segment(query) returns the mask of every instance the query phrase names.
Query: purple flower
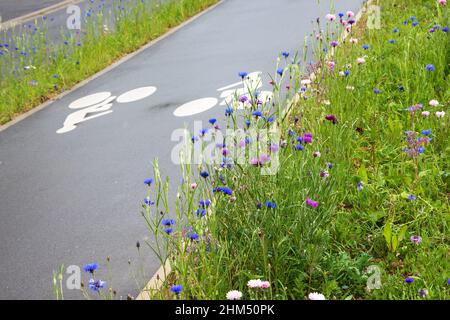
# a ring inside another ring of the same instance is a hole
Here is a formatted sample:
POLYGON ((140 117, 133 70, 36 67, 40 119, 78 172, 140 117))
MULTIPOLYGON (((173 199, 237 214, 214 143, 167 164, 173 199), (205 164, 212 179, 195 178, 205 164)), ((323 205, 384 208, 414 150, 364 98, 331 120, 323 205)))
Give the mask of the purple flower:
POLYGON ((330 121, 334 124, 337 124, 338 121, 335 115, 329 114, 331 115, 328 115, 324 118, 329 121, 330 121))
POLYGON ((106 282, 101 280, 97 280, 91 279, 89 281, 89 287, 92 291, 99 292, 99 290, 105 286, 106 282))
POLYGON ((410 237, 411 242, 412 242, 417 245, 421 243, 422 242, 422 238, 421 237, 417 235, 414 235, 410 237))
POLYGON ((307 199, 306 199, 305 203, 309 206, 315 208, 317 208, 319 204, 318 202, 313 200, 309 198, 307 199))
POLYGON ((423 288, 425 289, 422 289, 418 290, 418 295, 423 298, 425 298, 428 294, 429 293, 427 289, 423 288))
POLYGON ((336 41, 334 40, 330 42, 330 45, 335 48, 336 47, 337 47, 339 43, 336 41))
POLYGON ((413 195, 409 195, 407 198, 408 200, 413 201, 417 199, 417 197, 413 195))

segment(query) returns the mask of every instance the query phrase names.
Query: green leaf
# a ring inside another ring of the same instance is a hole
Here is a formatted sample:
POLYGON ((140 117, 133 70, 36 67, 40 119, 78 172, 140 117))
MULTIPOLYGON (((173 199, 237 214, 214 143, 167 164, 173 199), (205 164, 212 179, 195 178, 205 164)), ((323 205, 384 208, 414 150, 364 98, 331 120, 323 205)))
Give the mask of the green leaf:
POLYGON ((392 234, 391 226, 389 221, 385 226, 383 232, 383 234, 387 243, 388 247, 391 248, 392 234))
POLYGON ((407 230, 407 225, 404 225, 400 230, 400 231, 398 235, 398 240, 399 244, 404 238, 407 230))
POLYGON ((364 165, 365 164, 362 164, 359 169, 358 172, 358 176, 360 177, 361 181, 363 181, 366 185, 368 182, 368 177, 366 169, 364 165))

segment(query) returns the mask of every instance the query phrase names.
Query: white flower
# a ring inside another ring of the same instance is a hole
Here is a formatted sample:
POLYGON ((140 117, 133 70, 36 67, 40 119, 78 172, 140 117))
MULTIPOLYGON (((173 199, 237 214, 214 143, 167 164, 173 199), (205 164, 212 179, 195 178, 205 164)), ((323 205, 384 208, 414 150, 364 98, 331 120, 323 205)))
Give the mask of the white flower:
POLYGON ((313 292, 308 295, 309 300, 326 300, 324 295, 316 292, 313 292))
POLYGON ((349 42, 350 40, 350 43, 354 44, 358 43, 358 39, 354 38, 350 38, 349 42))
POLYGON ((301 84, 305 86, 307 86, 311 84, 311 80, 309 79, 305 79, 301 81, 301 84))
POLYGON ((347 86, 346 89, 352 91, 356 88, 353 86, 347 86))
POLYGON ((357 58, 357 63, 360 65, 365 63, 366 61, 364 57, 359 57, 361 58, 357 58))
POLYGON ((332 103, 328 100, 324 100, 323 99, 322 104, 326 105, 330 105, 332 103))
POLYGON ((255 279, 257 280, 249 280, 247 284, 248 287, 251 288, 261 288, 262 286, 262 281, 259 279, 255 279))
POLYGON ((229 300, 239 300, 241 299, 243 295, 240 291, 235 290, 231 290, 233 291, 229 291, 226 295, 226 298, 229 300))
POLYGON ((429 101, 429 105, 434 107, 439 106, 439 102, 437 100, 433 99, 434 100, 429 101))
POLYGON ((431 114, 430 113, 429 111, 424 111, 420 114, 422 114, 422 116, 426 118, 427 117, 431 114))
POLYGON ((443 111, 439 111, 434 114, 439 118, 443 118, 445 116, 445 112, 443 111))

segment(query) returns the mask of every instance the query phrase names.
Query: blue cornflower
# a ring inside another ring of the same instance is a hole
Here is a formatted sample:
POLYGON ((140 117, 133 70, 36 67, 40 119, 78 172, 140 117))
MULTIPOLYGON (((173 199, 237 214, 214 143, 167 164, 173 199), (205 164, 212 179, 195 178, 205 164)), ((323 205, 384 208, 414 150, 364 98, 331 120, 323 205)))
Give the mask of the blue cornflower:
POLYGON ((206 134, 208 131, 208 129, 201 129, 200 132, 201 137, 202 136, 206 135, 206 134))
POLYGON ((331 169, 333 168, 333 164, 332 163, 328 163, 328 168, 331 169))
POLYGON ((404 281, 409 284, 413 283, 414 282, 414 278, 410 277, 407 277, 404 281))
POLYGON ((416 17, 415 16, 411 16, 409 19, 412 21, 416 20, 416 17))
POLYGON ((295 140, 299 143, 302 143, 303 141, 303 137, 299 137, 295 140))
POLYGON ((414 27, 418 25, 419 23, 416 21, 412 23, 412 27, 413 25, 414 27))
POLYGON ((290 57, 289 56, 289 53, 287 52, 282 52, 282 55, 286 58, 290 57))
POLYGON ((144 184, 148 185, 149 186, 153 183, 153 179, 151 178, 144 180, 144 184))
POLYGON ((188 236, 186 237, 193 241, 198 241, 199 237, 197 233, 195 232, 188 232, 186 236, 188 236))
POLYGON ((275 118, 272 116, 268 118, 267 117, 267 122, 270 124, 274 122, 275 118))
POLYGON ((163 230, 165 231, 164 232, 169 235, 173 232, 173 229, 171 228, 167 228, 163 230))
POLYGON ((446 33, 448 33, 449 29, 448 27, 444 27, 443 29, 442 27, 442 31, 446 33))
POLYGON ((368 50, 369 49, 369 45, 365 44, 361 47, 365 50, 368 50))
POLYGON ((94 263, 92 263, 84 265, 83 270, 86 272, 88 272, 92 274, 98 269, 98 264, 94 263))
POLYGON ((52 77, 55 79, 59 78, 58 77, 58 75, 54 74, 52 77))
POLYGON ((222 187, 218 188, 218 191, 220 191, 225 194, 227 195, 231 195, 230 196, 234 193, 233 192, 230 188, 226 187, 222 187))
POLYGON ((426 66, 426 70, 431 72, 435 71, 435 68, 433 64, 429 64, 426 66))
POLYGON ((196 212, 197 216, 204 217, 206 214, 206 210, 204 209, 199 208, 196 212))
POLYGON ((277 72, 281 77, 283 75, 284 71, 282 68, 279 68, 277 71, 277 72))
POLYGON ((193 143, 194 143, 200 139, 196 136, 192 136, 191 140, 192 142, 193 143))
POLYGON ((349 76, 350 75, 350 71, 349 70, 345 70, 344 73, 345 76, 349 76))
POLYGON ((97 292, 106 285, 106 282, 101 280, 97 280, 91 279, 89 281, 89 288, 93 291, 97 292))
POLYGON ((396 43, 395 42, 395 41, 396 40, 392 39, 388 41, 392 44, 396 43))
POLYGON ((338 15, 340 18, 344 17, 345 14, 343 13, 338 13, 338 15))
POLYGON ((209 173, 206 171, 201 171, 200 174, 200 176, 206 179, 208 176, 209 178, 209 173))
POLYGON ((249 127, 250 127, 251 123, 251 121, 247 120, 246 122, 246 126, 249 127))
POLYGON ((398 90, 402 92, 406 89, 403 88, 405 87, 401 85, 399 87, 398 85, 398 90))
POLYGON ((155 202, 150 200, 151 199, 147 197, 147 198, 144 199, 144 202, 145 204, 150 206, 155 204, 155 202))
POLYGON ((394 28, 393 31, 394 33, 398 33, 399 31, 399 29, 398 28, 394 28))
POLYGON ((375 89, 372 91, 376 94, 380 94, 382 92, 378 89, 375 89))
POLYGON ((183 286, 181 285, 173 285, 170 290, 172 292, 177 295, 178 295, 182 292, 183 288, 183 286))
POLYGON ((258 208, 256 209, 261 209, 262 205, 262 203, 261 202, 257 202, 256 207, 258 208))
POLYGON ((239 72, 239 77, 241 77, 243 79, 248 76, 248 73, 246 72, 239 72))
POLYGON ((252 113, 253 117, 254 116, 258 118, 258 117, 262 117, 262 112, 258 110, 254 111, 252 113))
POLYGON ((329 52, 328 51, 328 49, 326 47, 321 50, 325 53, 329 52))
POLYGON ((218 121, 214 118, 210 118, 212 119, 209 119, 209 123, 212 125, 213 125, 218 121))
POLYGON ((165 226, 171 226, 175 224, 175 220, 173 219, 163 219, 161 222, 162 225, 165 226))
POLYGON ((203 208, 208 208, 210 206, 211 202, 209 199, 205 199, 207 200, 200 200, 199 202, 199 206, 203 208))
POLYGON ((358 191, 362 191, 364 188, 364 184, 361 180, 359 183, 358 181, 357 187, 358 191))
POLYGON ((417 199, 417 197, 413 195, 409 195, 407 198, 408 200, 413 201, 417 199))
POLYGON ((271 201, 268 201, 264 204, 269 208, 273 209, 277 208, 277 207, 276 203, 271 201))
POLYGON ((233 114, 234 110, 232 107, 227 107, 225 111, 225 116, 231 116, 233 114))
POLYGON ((430 135, 432 131, 431 129, 426 129, 428 130, 422 130, 421 134, 422 133, 424 135, 430 135))
POLYGON ((304 146, 300 144, 299 144, 295 146, 295 150, 298 151, 303 151, 304 150, 304 146))

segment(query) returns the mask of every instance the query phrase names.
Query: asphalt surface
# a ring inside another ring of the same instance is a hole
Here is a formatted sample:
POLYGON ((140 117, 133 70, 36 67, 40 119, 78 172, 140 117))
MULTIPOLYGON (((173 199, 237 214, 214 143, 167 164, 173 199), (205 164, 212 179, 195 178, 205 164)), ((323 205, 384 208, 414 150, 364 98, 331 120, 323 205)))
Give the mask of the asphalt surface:
POLYGON ((65 0, 0 0, 0 16, 3 22, 29 14, 59 3, 63 2, 65 0))
MULTIPOLYGON (((211 117, 224 118, 224 107, 217 106, 202 113, 188 117, 176 117, 172 114, 178 106, 195 99, 220 96, 217 89, 238 81, 237 72, 242 71, 274 72, 277 54, 282 51, 294 52, 301 48, 305 36, 312 31, 311 21, 328 13, 328 1, 292 0, 226 0, 213 10, 129 60, 22 121, 0 133, 0 299, 47 299, 53 296, 51 273, 60 263, 79 266, 91 262, 98 262, 104 271, 106 256, 110 256, 113 284, 120 296, 138 293, 128 267, 128 259, 136 260, 135 243, 151 237, 140 214, 140 207, 146 192, 143 180, 152 176, 151 160, 158 157, 162 174, 170 176, 172 187, 177 186, 180 180, 179 168, 170 161, 172 148, 178 143, 171 141, 171 132, 197 120, 207 121, 211 117), (75 130, 62 134, 57 134, 68 115, 75 111, 67 107, 76 100, 105 90, 116 97, 134 88, 153 86, 158 90, 152 95, 139 101, 128 103, 113 102, 113 112, 79 124, 75 130)), ((338 0, 335 11, 358 10, 363 0, 338 0)), ((148 249, 142 252, 147 273, 151 275, 160 266, 148 249)), ((66 291, 66 298, 81 298, 79 291, 66 291)))

